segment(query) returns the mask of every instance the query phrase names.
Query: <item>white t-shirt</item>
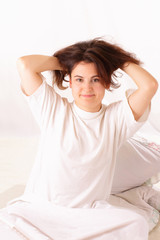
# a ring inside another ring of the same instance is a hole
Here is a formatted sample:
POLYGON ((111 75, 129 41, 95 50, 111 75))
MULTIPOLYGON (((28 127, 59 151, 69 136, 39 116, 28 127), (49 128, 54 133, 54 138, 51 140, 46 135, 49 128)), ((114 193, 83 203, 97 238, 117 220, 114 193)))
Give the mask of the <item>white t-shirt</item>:
POLYGON ((144 114, 139 121, 135 121, 131 110, 128 104, 127 99, 113 103, 107 106, 103 104, 100 111, 92 113, 83 110, 76 106, 75 102, 69 103, 67 99, 62 97, 55 92, 53 88, 44 81, 32 96, 25 96, 36 119, 41 129, 41 139, 37 157, 30 176, 24 195, 28 198, 34 195, 42 199, 50 201, 58 205, 70 207, 92 207, 95 201, 107 200, 110 194, 114 172, 117 151, 122 143, 139 129, 148 116, 149 108, 144 114))

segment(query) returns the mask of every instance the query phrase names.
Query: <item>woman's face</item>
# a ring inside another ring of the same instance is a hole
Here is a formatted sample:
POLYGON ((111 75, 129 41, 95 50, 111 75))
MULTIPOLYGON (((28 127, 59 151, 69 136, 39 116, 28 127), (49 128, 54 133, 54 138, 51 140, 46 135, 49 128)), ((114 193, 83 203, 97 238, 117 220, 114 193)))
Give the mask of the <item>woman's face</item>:
POLYGON ((72 89, 72 94, 76 104, 79 108, 88 112, 96 112, 100 110, 101 108, 102 103, 101 103, 105 93, 105 88, 101 82, 101 80, 99 76, 98 75, 96 67, 94 63, 91 63, 79 62, 73 69, 71 73, 70 82, 70 86, 72 89))

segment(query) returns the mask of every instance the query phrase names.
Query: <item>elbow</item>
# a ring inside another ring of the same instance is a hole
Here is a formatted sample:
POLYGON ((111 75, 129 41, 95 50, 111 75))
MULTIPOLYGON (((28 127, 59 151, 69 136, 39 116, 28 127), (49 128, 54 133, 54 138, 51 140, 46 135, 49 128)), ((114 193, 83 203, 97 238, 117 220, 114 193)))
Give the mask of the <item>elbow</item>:
POLYGON ((17 59, 16 63, 17 67, 20 67, 23 63, 23 57, 21 57, 17 59))
POLYGON ((149 82, 150 83, 146 86, 143 86, 141 89, 141 90, 146 97, 148 96, 148 100, 149 98, 151 100, 156 93, 158 89, 158 84, 157 80, 153 78, 153 80, 149 82))
POLYGON ((156 91, 157 93, 158 87, 158 81, 157 80, 153 78, 153 80, 148 84, 149 85, 145 87, 147 88, 143 88, 148 92, 153 96, 154 94, 155 96, 156 91))
POLYGON ((155 78, 152 84, 152 87, 154 94, 157 92, 159 85, 157 80, 155 78))
POLYGON ((21 70, 22 68, 22 70, 26 68, 27 66, 26 62, 24 58, 25 57, 21 57, 17 59, 16 64, 18 70, 21 70))

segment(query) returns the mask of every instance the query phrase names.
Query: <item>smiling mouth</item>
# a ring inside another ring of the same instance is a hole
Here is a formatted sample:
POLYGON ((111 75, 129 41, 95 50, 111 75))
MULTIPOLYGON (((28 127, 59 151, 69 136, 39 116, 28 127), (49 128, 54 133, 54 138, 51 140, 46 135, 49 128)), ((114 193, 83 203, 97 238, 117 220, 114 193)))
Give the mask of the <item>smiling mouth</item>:
POLYGON ((83 93, 81 96, 86 98, 90 98, 96 95, 92 94, 87 94, 83 95, 83 93))

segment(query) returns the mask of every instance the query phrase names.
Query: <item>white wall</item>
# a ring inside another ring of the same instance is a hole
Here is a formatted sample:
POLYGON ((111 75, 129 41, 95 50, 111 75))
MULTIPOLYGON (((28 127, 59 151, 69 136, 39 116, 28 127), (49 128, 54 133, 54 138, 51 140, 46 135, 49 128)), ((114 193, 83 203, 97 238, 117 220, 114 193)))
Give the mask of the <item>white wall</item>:
MULTIPOLYGON (((18 57, 28 54, 40 54, 51 55, 57 50, 61 48, 77 41, 89 39, 95 37, 103 36, 107 39, 118 43, 123 47, 130 51, 135 52, 140 59, 144 62, 144 67, 150 71, 159 81, 160 77, 160 38, 159 29, 160 27, 159 0, 155 0, 151 1, 147 0, 100 0, 96 1, 92 0, 60 0, 56 1, 52 0, 27 0, 29 1, 16 0, 12 1, 6 0, 0 2, 0 27, 1 31, 0 52, 0 137, 9 136, 26 136, 39 134, 39 129, 35 122, 29 109, 20 91, 19 86, 20 80, 16 68, 16 61, 18 57)), ((153 100, 152 109, 150 120, 156 128, 160 131, 160 91, 159 89, 153 100)), ((124 79, 122 86, 126 87, 130 86, 131 81, 124 79)))

